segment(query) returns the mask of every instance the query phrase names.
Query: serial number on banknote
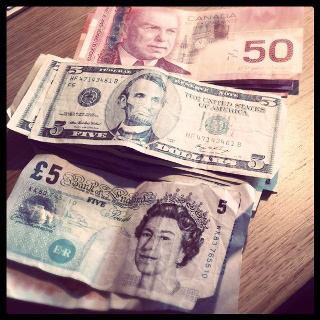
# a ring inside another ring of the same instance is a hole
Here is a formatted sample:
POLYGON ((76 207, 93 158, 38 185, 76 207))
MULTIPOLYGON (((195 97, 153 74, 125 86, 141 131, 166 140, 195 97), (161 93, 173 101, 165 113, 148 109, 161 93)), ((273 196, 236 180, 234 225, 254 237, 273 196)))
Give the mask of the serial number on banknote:
POLYGON ((70 81, 67 86, 75 86, 76 84, 76 82, 92 82, 99 83, 97 82, 108 83, 117 83, 119 79, 115 78, 114 79, 110 78, 104 78, 104 79, 100 77, 86 77, 76 76, 72 76, 71 78, 70 76, 70 81), (75 82, 70 82, 72 81, 77 81, 75 82))

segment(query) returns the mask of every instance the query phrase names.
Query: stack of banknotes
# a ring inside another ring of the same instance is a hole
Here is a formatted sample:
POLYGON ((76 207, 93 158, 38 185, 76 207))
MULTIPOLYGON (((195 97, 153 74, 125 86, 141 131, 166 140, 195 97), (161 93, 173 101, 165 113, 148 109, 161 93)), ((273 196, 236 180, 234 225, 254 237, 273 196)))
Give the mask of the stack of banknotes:
POLYGON ((285 8, 296 19, 289 19, 281 8, 269 8, 253 29, 257 8, 229 9, 224 13, 180 11, 166 8, 135 8, 100 7, 89 15, 73 60, 41 53, 7 111, 10 119, 6 127, 28 137, 37 154, 23 170, 7 202, 7 295, 12 298, 71 309, 78 308, 104 311, 115 309, 151 312, 165 310, 196 313, 237 313, 241 264, 249 222, 256 212, 263 191, 277 192, 286 117, 286 108, 279 90, 257 90, 260 85, 270 83, 276 87, 276 81, 296 81, 301 73, 302 37, 302 8, 285 8), (119 58, 114 50, 128 38, 138 37, 141 27, 144 35, 158 31, 157 46, 147 46, 148 53, 155 58, 156 64, 147 65, 142 57, 143 64, 127 65, 111 59, 119 58), (250 53, 255 43, 271 46, 267 51, 256 49, 261 56, 264 52, 279 61, 276 67, 271 62, 248 69, 240 58, 223 62, 222 57, 233 48, 239 51, 244 38, 253 45, 244 43, 249 59, 259 59, 250 53), (188 43, 210 26, 213 39, 201 38, 196 50, 185 50, 184 61, 179 50, 186 45, 174 50, 170 61, 161 57, 162 52, 168 52, 170 41, 165 39, 174 33, 188 43), (155 26, 158 13, 166 25, 178 14, 178 24, 186 34, 182 35, 177 26, 165 29, 155 26), (138 26, 137 16, 150 22, 138 26), (133 35, 130 31, 133 27, 139 27, 133 35))

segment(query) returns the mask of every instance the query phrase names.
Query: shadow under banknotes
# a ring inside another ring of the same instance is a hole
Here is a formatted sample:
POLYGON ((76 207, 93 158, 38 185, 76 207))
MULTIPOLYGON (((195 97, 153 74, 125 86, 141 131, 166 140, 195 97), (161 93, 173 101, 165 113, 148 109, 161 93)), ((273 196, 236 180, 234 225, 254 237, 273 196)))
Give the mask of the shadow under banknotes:
POLYGON ((7 170, 23 169, 26 165, 33 157, 35 153, 27 137, 11 130, 7 130, 7 144, 6 148, 7 152, 7 170))

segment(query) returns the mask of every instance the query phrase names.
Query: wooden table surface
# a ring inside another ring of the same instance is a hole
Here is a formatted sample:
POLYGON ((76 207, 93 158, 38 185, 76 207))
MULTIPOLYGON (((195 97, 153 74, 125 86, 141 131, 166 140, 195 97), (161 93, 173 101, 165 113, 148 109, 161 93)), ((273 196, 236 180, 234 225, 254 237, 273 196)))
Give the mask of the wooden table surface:
MULTIPOLYGON (((314 276, 314 125, 314 8, 305 6, 304 29, 303 72, 300 81, 300 93, 296 96, 290 96, 284 100, 288 109, 288 114, 283 154, 283 160, 279 176, 279 193, 271 195, 267 201, 261 201, 255 216, 250 222, 247 243, 243 256, 241 276, 241 283, 238 312, 242 314, 263 313, 270 313, 314 276)), ((76 49, 88 12, 95 9, 91 7, 32 7, 7 22, 7 108, 9 107, 35 61, 38 56, 43 53, 72 58, 76 49)), ((7 197, 8 197, 22 169, 33 158, 34 153, 26 137, 7 129, 7 197)))

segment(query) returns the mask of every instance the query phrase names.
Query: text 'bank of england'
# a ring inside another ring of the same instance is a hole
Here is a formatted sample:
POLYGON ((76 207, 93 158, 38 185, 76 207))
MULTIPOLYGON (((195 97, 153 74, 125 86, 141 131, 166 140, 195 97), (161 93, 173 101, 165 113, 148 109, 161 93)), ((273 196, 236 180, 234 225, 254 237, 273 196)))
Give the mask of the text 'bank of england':
POLYGON ((202 183, 196 185, 178 182, 145 182, 139 185, 134 181, 107 173, 102 177, 79 168, 56 156, 50 155, 37 155, 23 171, 8 201, 7 230, 7 258, 57 275, 77 279, 97 289, 128 294, 161 302, 190 310, 199 298, 206 298, 214 294, 223 264, 234 224, 241 214, 252 205, 252 196, 246 196, 242 187, 224 188, 202 183), (242 201, 248 208, 240 207, 242 201))

